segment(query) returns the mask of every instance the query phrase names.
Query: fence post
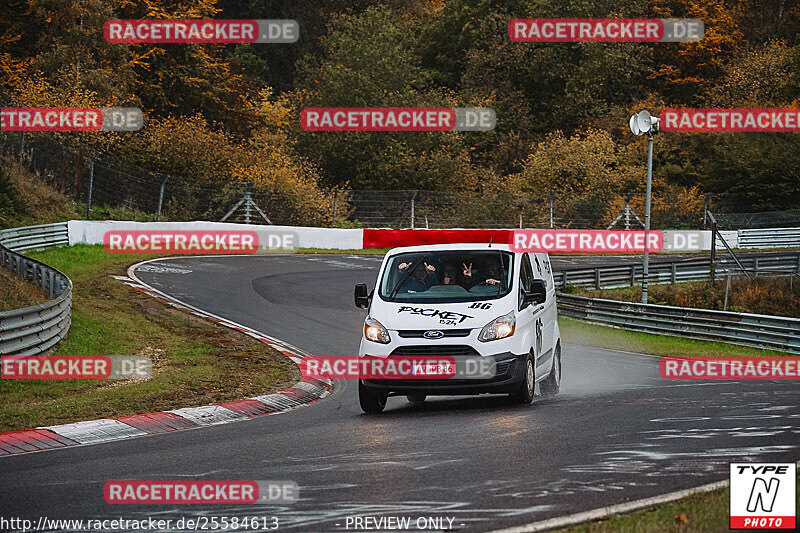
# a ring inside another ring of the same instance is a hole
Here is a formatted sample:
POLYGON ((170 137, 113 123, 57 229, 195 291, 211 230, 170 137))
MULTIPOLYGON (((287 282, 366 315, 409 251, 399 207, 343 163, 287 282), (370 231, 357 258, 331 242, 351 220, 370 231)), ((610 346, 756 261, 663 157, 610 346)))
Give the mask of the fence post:
POLYGON ((561 284, 562 286, 562 290, 566 291, 567 289, 567 271, 565 270, 561 272, 562 276, 561 284))
POLYGON ((630 270, 630 286, 634 286, 635 284, 635 273, 636 265, 631 265, 630 270))
POLYGON ((724 306, 723 311, 727 311, 729 294, 731 283, 731 272, 729 268, 727 271, 727 276, 725 292, 724 301, 724 306))
POLYGON ((251 224, 251 205, 252 201, 251 198, 251 194, 252 186, 253 182, 247 182, 247 187, 245 195, 246 198, 245 203, 245 220, 246 224, 251 224))
POLYGON ((675 262, 671 262, 671 284, 675 284, 676 282, 676 274, 677 266, 675 262))
POLYGON ((703 229, 706 229, 707 225, 708 213, 708 196, 704 195, 703 216, 703 229))
POLYGON ((601 268, 597 267, 594 269, 595 275, 595 286, 598 291, 601 287, 600 280, 600 269, 601 268))
POLYGON ((711 240, 710 267, 710 282, 713 288, 715 282, 715 272, 716 250, 716 245, 717 225, 716 220, 712 219, 711 240))
POLYGON ((160 220, 162 209, 165 186, 170 176, 167 176, 162 182, 160 188, 158 204, 157 211, 157 221, 161 221, 160 220))
POLYGON ((337 212, 338 188, 334 190, 333 203, 333 225, 335 226, 336 222, 337 212))
POLYGON ((415 225, 414 226, 415 220, 415 198, 418 192, 418 190, 414 190, 411 199, 410 209, 411 207, 410 216, 410 220, 411 224, 410 225, 411 229, 414 229, 415 225))
POLYGON ((94 169, 95 158, 90 159, 90 168, 89 183, 87 205, 87 219, 90 218, 90 215, 92 203, 93 183, 94 169))
POLYGON ((759 259, 760 258, 756 257, 754 259, 754 266, 755 276, 757 277, 759 269, 759 259))
POLYGON ((630 214, 631 210, 630 206, 631 194, 627 194, 625 198, 625 228, 626 230, 630 230, 630 214))
POLYGON ((554 193, 552 190, 549 196, 549 225, 550 229, 553 229, 553 222, 554 200, 554 193))
POLYGON ((21 133, 20 142, 19 154, 20 160, 22 157, 24 152, 25 140, 25 133, 23 130, 21 133))

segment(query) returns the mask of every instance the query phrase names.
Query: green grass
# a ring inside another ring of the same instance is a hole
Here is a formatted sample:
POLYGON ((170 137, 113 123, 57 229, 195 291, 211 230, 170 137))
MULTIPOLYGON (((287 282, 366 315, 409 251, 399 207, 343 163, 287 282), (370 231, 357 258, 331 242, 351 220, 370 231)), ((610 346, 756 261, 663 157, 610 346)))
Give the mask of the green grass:
MULTIPOLYGON (((677 501, 622 515, 614 515, 604 519, 556 530, 560 533, 620 533, 624 532, 637 533, 659 533, 663 532, 688 533, 716 533, 729 531, 729 488, 725 487, 712 491, 693 495, 677 501)), ((797 501, 800 506, 800 491, 797 491, 797 501)), ((800 475, 797 482, 800 484, 800 475)))
POLYGON ((672 355, 677 356, 785 356, 785 353, 723 343, 630 331, 593 324, 566 317, 559 317, 558 321, 563 339, 565 343, 624 351, 668 356, 672 355))
POLYGON ((125 275, 127 266, 150 256, 109 255, 99 246, 78 245, 51 249, 30 255, 64 272, 73 280, 73 320, 69 336, 51 351, 56 355, 149 355, 154 366, 151 379, 136 381, 101 380, 0 380, 0 432, 105 417, 113 417, 234 400, 278 390, 294 382, 299 374, 294 364, 279 352, 242 334, 171 307, 114 279, 110 275, 125 275))
POLYGON ((34 283, 14 274, 9 270, 0 266, 0 293, 2 293, 2 298, 0 298, 0 312, 5 311, 24 308, 46 302, 48 299, 47 294, 34 283))

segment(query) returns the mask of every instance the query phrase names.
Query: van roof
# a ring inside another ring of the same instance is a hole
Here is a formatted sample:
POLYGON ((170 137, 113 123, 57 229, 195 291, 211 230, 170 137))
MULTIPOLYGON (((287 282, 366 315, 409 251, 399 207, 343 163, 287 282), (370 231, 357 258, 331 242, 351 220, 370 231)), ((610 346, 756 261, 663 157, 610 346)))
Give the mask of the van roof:
POLYGON ((494 250, 511 251, 508 243, 494 243, 490 245, 487 243, 454 243, 452 244, 436 244, 401 247, 394 248, 388 251, 387 255, 393 255, 398 253, 413 252, 438 251, 489 251, 494 250))

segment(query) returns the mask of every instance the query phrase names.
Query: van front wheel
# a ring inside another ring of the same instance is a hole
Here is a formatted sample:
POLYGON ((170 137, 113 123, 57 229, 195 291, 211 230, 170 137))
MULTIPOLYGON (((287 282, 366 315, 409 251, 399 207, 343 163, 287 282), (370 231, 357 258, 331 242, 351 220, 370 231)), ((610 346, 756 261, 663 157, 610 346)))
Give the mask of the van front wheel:
POLYGON ((521 382, 518 390, 510 395, 515 403, 522 404, 529 404, 533 401, 535 388, 535 374, 532 355, 529 352, 525 359, 525 371, 522 382, 521 382))
POLYGON ((368 414, 377 414, 382 412, 386 405, 387 395, 374 391, 373 391, 366 387, 359 380, 359 386, 358 390, 359 394, 359 402, 363 411, 368 414))

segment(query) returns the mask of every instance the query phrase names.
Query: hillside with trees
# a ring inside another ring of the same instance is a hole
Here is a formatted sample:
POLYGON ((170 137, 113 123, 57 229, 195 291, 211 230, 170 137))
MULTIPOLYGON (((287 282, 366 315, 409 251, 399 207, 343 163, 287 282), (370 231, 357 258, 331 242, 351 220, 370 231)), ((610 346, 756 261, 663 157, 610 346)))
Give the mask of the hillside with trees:
MULTIPOLYGON (((666 107, 798 107, 800 103, 800 2, 794 0, 511 0, 125 0, 6 0, 0 7, 0 103, 5 106, 136 106, 145 110, 145 130, 135 133, 31 134, 76 144, 87 156, 96 151, 154 172, 217 183, 249 181, 290 210, 293 223, 328 224, 333 190, 358 189, 452 191, 499 199, 523 195, 546 198, 553 191, 569 196, 575 207, 598 224, 620 211, 625 193, 642 193, 646 144, 628 132, 627 116, 645 107, 655 114, 666 107), (497 110, 497 128, 491 132, 372 133, 307 132, 300 128, 299 112, 311 106, 486 106, 497 110), (199 45, 108 44, 102 37, 106 19, 176 18, 296 19, 302 32, 295 44, 199 45), (507 37, 509 19, 537 17, 699 18, 705 23, 705 38, 695 43, 517 43, 507 37)), ((655 218, 668 225, 685 213, 702 217, 703 195, 709 195, 716 210, 735 212, 800 209, 800 136, 789 134, 663 134, 655 142, 655 218)), ((62 181, 61 188, 74 193, 85 188, 82 176, 62 181)), ((7 145, 18 141, 5 133, 7 145)))

